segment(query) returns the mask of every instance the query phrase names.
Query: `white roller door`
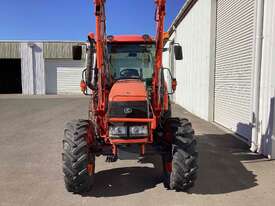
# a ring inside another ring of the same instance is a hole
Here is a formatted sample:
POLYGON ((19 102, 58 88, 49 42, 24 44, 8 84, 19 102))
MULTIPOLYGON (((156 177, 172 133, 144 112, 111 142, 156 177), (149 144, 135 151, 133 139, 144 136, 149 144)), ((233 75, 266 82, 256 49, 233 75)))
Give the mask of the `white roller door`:
POLYGON ((235 132, 248 139, 251 137, 252 104, 253 72, 254 43, 255 35, 255 18, 256 14, 255 9, 255 0, 217 0, 217 25, 216 48, 215 90, 215 94, 214 121, 235 132))
POLYGON ((46 60, 45 66, 46 76, 46 93, 49 94, 81 94, 80 88, 80 84, 82 72, 83 71, 84 63, 81 61, 76 61, 65 59, 61 59, 63 60, 46 60))

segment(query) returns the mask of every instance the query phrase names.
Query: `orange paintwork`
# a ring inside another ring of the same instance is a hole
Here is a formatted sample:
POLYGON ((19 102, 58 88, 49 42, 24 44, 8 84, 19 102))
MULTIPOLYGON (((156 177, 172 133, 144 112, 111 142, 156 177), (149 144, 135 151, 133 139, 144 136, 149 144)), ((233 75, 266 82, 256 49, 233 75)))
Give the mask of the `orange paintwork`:
POLYGON ((95 34, 92 32, 91 31, 88 35, 88 38, 93 39, 95 39, 95 34))
POLYGON ((143 37, 143 35, 116 35, 112 36, 112 39, 108 39, 108 42, 114 43, 118 42, 116 43, 139 43, 152 42, 154 41, 152 37, 150 36, 146 41, 143 37))
POLYGON ((155 129, 156 127, 156 120, 154 116, 152 119, 136 118, 109 118, 109 120, 107 121, 112 122, 131 122, 146 123, 151 123, 151 129, 155 129))
POLYGON ((170 38, 169 32, 164 32, 163 37, 164 35, 163 39, 166 41, 169 40, 169 36, 170 38))
POLYGON ((120 80, 116 82, 111 89, 109 96, 109 101, 125 102, 126 101, 146 101, 147 99, 147 93, 146 88, 144 82, 143 82, 139 80, 120 80))
POLYGON ((109 141, 113 144, 127 144, 131 143, 133 144, 137 143, 142 144, 149 143, 151 142, 147 139, 149 138, 145 138, 143 139, 112 139, 109 141))
MULTIPOLYGON (((159 119, 161 112, 161 110, 163 102, 160 102, 159 94, 158 89, 160 85, 159 84, 159 73, 163 65, 162 64, 163 47, 164 33, 164 22, 166 6, 166 0, 155 0, 156 6, 157 6, 155 20, 156 18, 156 26, 157 30, 156 37, 156 53, 155 57, 156 59, 154 67, 153 79, 152 84, 153 89, 152 94, 152 105, 156 115, 159 119)), ((167 95, 169 94, 164 94, 167 95)))
POLYGON ((82 80, 80 83, 80 86, 81 92, 85 92, 87 90, 87 86, 85 82, 85 81, 82 80))
POLYGON ((164 103, 164 109, 168 110, 168 94, 166 89, 164 96, 163 102, 160 101, 159 89, 161 85, 159 85, 159 76, 162 66, 163 39, 168 36, 164 34, 164 26, 165 8, 166 0, 154 0, 156 4, 155 21, 156 19, 156 34, 155 38, 142 35, 124 35, 112 36, 106 39, 106 25, 105 4, 106 0, 94 0, 95 9, 96 25, 95 34, 91 33, 89 35, 90 42, 94 42, 96 50, 96 61, 98 72, 97 91, 94 93, 97 95, 92 95, 91 106, 94 110, 93 114, 96 125, 97 124, 98 134, 104 139, 107 144, 113 145, 113 154, 117 153, 115 144, 124 143, 136 143, 145 144, 153 142, 153 134, 152 130, 154 130, 158 124, 162 110, 162 106, 164 103), (108 101, 147 101, 147 92, 143 81, 137 80, 122 80, 116 81, 113 85, 113 80, 110 74, 106 51, 106 47, 108 43, 125 43, 156 44, 156 49, 154 69, 152 84, 152 95, 151 100, 152 106, 153 118, 144 119, 134 118, 116 118, 108 119, 107 110, 108 101), (136 122, 148 122, 151 126, 150 137, 143 139, 111 140, 108 135, 108 121, 121 122, 135 121, 136 122))
POLYGON ((91 163, 90 162, 87 166, 87 170, 90 177, 91 176, 94 174, 95 169, 95 165, 91 163))

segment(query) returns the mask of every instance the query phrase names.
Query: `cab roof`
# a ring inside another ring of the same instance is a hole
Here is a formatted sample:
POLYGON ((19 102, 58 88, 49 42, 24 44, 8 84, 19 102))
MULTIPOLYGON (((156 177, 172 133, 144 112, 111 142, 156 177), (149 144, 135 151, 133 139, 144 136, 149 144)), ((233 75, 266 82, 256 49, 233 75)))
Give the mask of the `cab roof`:
MULTIPOLYGON (((145 34, 143 35, 108 35, 107 37, 107 41, 110 43, 149 43, 147 42, 151 43, 155 42, 154 38, 152 36, 145 34)), ((93 33, 90 33, 89 36, 92 39, 96 38, 95 37, 93 33)))
POLYGON ((138 42, 138 43, 149 42, 154 42, 154 40, 151 36, 147 35, 116 35, 112 36, 108 36, 108 38, 107 36, 108 42, 115 43, 129 43, 127 42, 131 43, 138 42))

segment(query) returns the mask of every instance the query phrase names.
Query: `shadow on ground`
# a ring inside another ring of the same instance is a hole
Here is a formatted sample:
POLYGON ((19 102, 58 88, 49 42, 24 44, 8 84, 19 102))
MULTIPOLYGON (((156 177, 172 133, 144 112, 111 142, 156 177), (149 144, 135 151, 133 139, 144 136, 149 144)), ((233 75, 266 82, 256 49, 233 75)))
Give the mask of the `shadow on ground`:
POLYGON ((194 187, 190 189, 189 193, 202 194, 219 194, 233 192, 247 189, 253 187, 257 186, 257 181, 256 176, 253 172, 248 170, 244 166, 241 161, 246 161, 261 160, 264 158, 262 156, 249 152, 249 148, 247 144, 246 144, 229 134, 218 135, 216 134, 207 134, 198 136, 199 164, 199 171, 198 178, 194 187))
POLYGON ((159 157, 155 155, 153 156, 145 157, 139 162, 146 163, 153 163, 154 167, 141 166, 116 168, 102 171, 99 171, 95 176, 95 181, 94 186, 90 192, 83 196, 103 197, 120 196, 132 194, 142 192, 148 189, 154 188, 158 184, 162 182, 162 170, 158 167, 162 165, 159 157))
MULTIPOLYGON (((229 134, 224 134, 220 135, 214 134, 203 135, 197 136, 198 141, 199 159, 199 171, 198 178, 194 187, 189 190, 188 193, 199 194, 220 194, 243 190, 257 186, 257 181, 256 176, 252 171, 248 171, 240 161, 250 161, 262 159, 264 157, 249 152, 249 148, 246 144, 229 134)), ((140 163, 153 163, 155 168, 145 167, 127 167, 111 169, 98 172, 95 176, 95 184, 92 190, 84 196, 102 197, 119 196, 142 192, 155 187, 162 182, 161 159, 157 156, 150 156, 142 159, 140 163)))

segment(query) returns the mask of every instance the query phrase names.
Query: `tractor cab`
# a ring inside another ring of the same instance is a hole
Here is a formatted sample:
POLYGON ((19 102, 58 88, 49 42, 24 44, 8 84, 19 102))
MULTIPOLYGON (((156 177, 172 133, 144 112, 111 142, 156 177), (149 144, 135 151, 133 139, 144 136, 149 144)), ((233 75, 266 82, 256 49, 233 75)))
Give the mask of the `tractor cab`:
POLYGON ((144 81, 147 88, 151 86, 155 60, 155 43, 151 37, 147 35, 131 35, 127 36, 107 36, 108 42, 108 51, 110 66, 111 76, 114 81, 121 80, 130 79, 134 79, 144 81))
POLYGON ((120 144, 123 143, 137 143, 144 144, 153 141, 153 136, 152 129, 154 129, 156 124, 151 107, 151 93, 152 81, 155 59, 155 45, 153 39, 147 35, 134 35, 130 36, 107 36, 108 41, 107 45, 108 49, 109 67, 113 83, 110 91, 108 104, 109 130, 108 134, 112 143, 120 144))
MULTIPOLYGON (((105 118, 104 122, 106 130, 102 130, 101 136, 107 141, 114 145, 123 144, 136 143, 143 147, 145 144, 154 142, 154 131, 161 122, 157 120, 159 116, 167 118, 171 116, 170 105, 168 94, 168 87, 163 74, 164 68, 161 69, 159 80, 159 100, 162 104, 160 115, 156 116, 153 106, 153 85, 154 71, 156 64, 156 43, 154 39, 148 35, 119 35, 115 36, 107 36, 107 43, 105 49, 105 54, 104 59, 109 63, 101 62, 104 66, 102 70, 105 74, 106 82, 104 87, 109 90, 106 94, 106 104, 101 112, 104 114, 105 118)), ((91 32, 88 37, 89 42, 87 45, 87 67, 84 71, 83 79, 81 83, 81 88, 84 93, 87 91, 87 87, 91 89, 94 95, 98 95, 98 87, 100 75, 97 66, 99 61, 95 58, 96 48, 96 44, 94 36, 91 32)), ((82 49, 76 46, 73 52, 74 59, 81 58, 82 49)), ((94 109, 94 113, 99 111, 98 107, 94 109)))

